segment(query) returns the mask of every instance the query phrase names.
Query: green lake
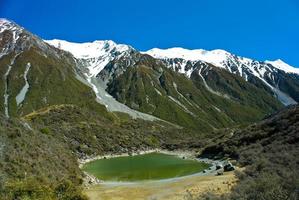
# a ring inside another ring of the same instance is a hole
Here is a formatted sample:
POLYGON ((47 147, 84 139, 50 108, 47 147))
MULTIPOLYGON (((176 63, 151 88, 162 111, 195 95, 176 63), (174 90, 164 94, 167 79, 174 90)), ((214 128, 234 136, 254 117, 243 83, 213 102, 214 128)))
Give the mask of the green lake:
POLYGON ((194 160, 187 159, 183 159, 177 156, 159 153, 150 153, 148 154, 138 155, 132 156, 118 157, 106 159, 101 159, 93 161, 88 163, 83 166, 83 170, 102 180, 107 181, 129 181, 152 180, 165 179, 169 178, 178 177, 189 175, 202 171, 210 166, 205 163, 194 160))

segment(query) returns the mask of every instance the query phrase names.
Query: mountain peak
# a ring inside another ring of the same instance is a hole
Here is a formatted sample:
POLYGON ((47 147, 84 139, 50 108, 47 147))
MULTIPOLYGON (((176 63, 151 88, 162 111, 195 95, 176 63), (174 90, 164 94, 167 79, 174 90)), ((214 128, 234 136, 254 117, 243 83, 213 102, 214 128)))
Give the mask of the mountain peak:
POLYGON ((58 48, 69 52, 73 54, 74 57, 79 58, 85 58, 83 59, 91 58, 100 57, 114 51, 121 53, 134 49, 128 45, 122 44, 118 44, 111 40, 98 40, 91 42, 82 43, 70 42, 64 40, 54 39, 52 40, 45 40, 47 43, 58 48))
POLYGON ((13 23, 13 22, 5 18, 0 18, 0 26, 3 26, 1 25, 6 24, 13 23))
POLYGON ((288 73, 294 73, 299 74, 299 68, 294 68, 296 67, 291 66, 283 61, 284 60, 278 59, 274 61, 268 61, 268 60, 264 62, 270 64, 276 68, 277 68, 284 71, 288 73))
POLYGON ((24 29, 12 21, 9 20, 5 18, 0 18, 0 33, 4 32, 5 30, 9 30, 14 31, 21 30, 24 29))
POLYGON ((182 47, 174 47, 176 48, 161 49, 155 48, 142 53, 151 55, 152 56, 159 59, 169 59, 180 58, 189 61, 203 61, 214 64, 215 65, 219 67, 224 67, 223 65, 223 61, 226 60, 229 55, 231 55, 230 53, 224 50, 218 49, 209 51, 202 49, 193 49, 193 50, 181 48, 182 47))

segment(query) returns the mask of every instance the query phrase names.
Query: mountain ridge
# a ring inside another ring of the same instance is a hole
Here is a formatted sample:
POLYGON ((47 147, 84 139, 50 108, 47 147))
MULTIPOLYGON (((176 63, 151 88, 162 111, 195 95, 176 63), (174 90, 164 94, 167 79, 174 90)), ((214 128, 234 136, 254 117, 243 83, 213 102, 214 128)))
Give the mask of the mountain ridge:
MULTIPOLYGON (((211 53, 217 55, 224 55, 228 58, 227 62, 223 63, 224 67, 220 67, 212 63, 194 59, 192 61, 179 58, 159 59, 139 51, 128 45, 118 44, 110 40, 97 41, 86 43, 73 43, 62 40, 43 40, 10 21, 2 20, 2 23, 6 24, 1 33, 3 45, 8 47, 11 53, 18 52, 22 55, 29 50, 41 55, 30 58, 23 66, 27 66, 30 61, 30 72, 17 72, 18 78, 14 73, 7 75, 7 81, 11 82, 11 75, 13 75, 13 80, 17 80, 19 91, 28 83, 30 88, 26 90, 29 96, 34 91, 33 80, 37 81, 39 77, 33 76, 32 72, 36 70, 41 60, 48 60, 52 65, 65 62, 66 66, 58 67, 58 72, 54 77, 58 82, 53 84, 60 84, 66 77, 79 80, 92 89, 96 97, 96 101, 104 105, 108 111, 117 112, 125 112, 134 118, 138 117, 149 120, 155 120, 159 118, 173 123, 192 127, 205 126, 203 122, 207 120, 212 121, 213 116, 219 122, 213 122, 207 130, 215 127, 230 125, 235 124, 238 120, 228 108, 235 110, 247 109, 247 115, 239 118, 251 122, 257 118, 280 107, 279 103, 272 97, 275 91, 285 98, 287 102, 296 102, 272 85, 276 84, 272 74, 270 80, 256 76, 259 70, 253 72, 248 68, 257 69, 256 65, 260 65, 259 61, 250 61, 254 64, 246 68, 236 56, 222 50, 216 50, 211 53), (15 40, 7 39, 14 35, 16 30, 22 30, 21 36, 15 40), (165 110, 161 105, 176 110, 175 114, 165 110), (70 73, 61 73, 64 68, 74 72, 70 73), (253 99, 253 93, 258 94, 260 99, 253 99), (37 59, 35 64, 32 59, 37 59), (242 80, 236 77, 238 76, 244 79, 242 80)), ((288 74, 269 65, 263 67, 282 74, 281 77, 290 79, 288 74)), ((286 90, 297 90, 296 86, 291 79, 292 88, 287 85, 286 90)), ((16 108, 21 109, 28 104, 26 97, 22 106, 16 108)), ((19 103, 10 101, 10 108, 19 103)), ((208 55, 209 51, 195 50, 208 55)), ((13 97, 18 94, 10 94, 10 90, 8 90, 9 97, 13 97)), ((12 72, 20 70, 16 65, 12 72)), ((225 58, 220 56, 219 63, 225 58)), ((45 67, 44 72, 50 69, 44 66, 39 67, 45 67)), ((295 81, 299 78, 294 74, 295 81)), ((72 103, 67 101, 61 103, 72 103)), ((46 98, 42 96, 38 98, 46 98)))
MULTIPOLYGON (((47 43, 56 47, 70 52, 76 55, 78 50, 77 49, 78 45, 83 47, 87 45, 93 50, 97 45, 99 50, 99 44, 102 43, 102 50, 106 43, 107 44, 111 43, 113 52, 117 52, 114 57, 110 55, 111 49, 101 56, 105 57, 100 63, 92 62, 91 66, 89 69, 91 75, 95 76, 101 72, 110 61, 125 54, 128 58, 132 52, 138 52, 142 54, 147 54, 162 61, 170 68, 184 74, 190 78, 191 74, 194 70, 192 66, 186 69, 187 65, 194 65, 198 62, 204 62, 209 63, 219 68, 223 68, 232 73, 237 74, 246 80, 254 83, 258 80, 251 80, 254 79, 258 79, 262 81, 264 85, 271 89, 275 96, 285 105, 295 104, 299 101, 299 97, 294 97, 279 86, 280 79, 284 80, 289 79, 289 76, 295 76, 299 81, 299 69, 298 69, 287 64, 280 60, 274 61, 258 61, 247 58, 234 55, 224 50, 218 49, 209 51, 201 49, 197 49, 191 50, 178 47, 166 49, 160 49, 156 48, 146 51, 139 51, 128 45, 121 44, 117 44, 111 40, 95 41, 91 43, 73 43, 62 40, 54 39, 56 40, 46 40, 47 43), (67 46, 63 45, 67 42, 67 46)), ((92 58, 96 59, 100 57, 96 56, 94 57, 92 56, 87 58, 92 58)), ((296 89, 297 91, 299 86, 297 83, 296 89)), ((80 55, 78 58, 82 58, 80 55)))
MULTIPOLYGON (((223 67, 216 63, 214 59, 218 60, 217 55, 223 57, 226 55, 231 55, 238 56, 223 49, 215 49, 211 50, 199 49, 189 49, 181 47, 172 47, 164 49, 158 48, 154 48, 144 51, 139 51, 139 52, 143 54, 147 54, 157 58, 163 59, 178 58, 184 59, 190 61, 205 61, 216 65, 214 66, 223 67), (211 54, 216 56, 209 61, 204 59, 202 56, 211 54)), ((117 43, 112 40, 95 40, 91 42, 72 42, 60 39, 46 39, 44 41, 58 48, 60 42, 62 46, 60 48, 68 51, 78 58, 84 57, 76 54, 76 46, 79 47, 79 45, 82 47, 89 44, 91 48, 95 48, 92 46, 100 43, 104 43, 112 44, 116 46, 134 50, 138 51, 138 50, 130 45, 125 44, 121 43, 117 43), (64 47, 64 44, 68 44, 68 47, 64 47)), ((278 58, 276 60, 270 61, 272 60, 258 61, 266 63, 273 64, 275 68, 282 70, 288 73, 294 73, 299 74, 299 68, 290 65, 285 62, 282 59, 278 58)), ((237 56, 245 60, 256 60, 247 57, 237 56)), ((87 55, 91 57, 93 56, 87 55)))

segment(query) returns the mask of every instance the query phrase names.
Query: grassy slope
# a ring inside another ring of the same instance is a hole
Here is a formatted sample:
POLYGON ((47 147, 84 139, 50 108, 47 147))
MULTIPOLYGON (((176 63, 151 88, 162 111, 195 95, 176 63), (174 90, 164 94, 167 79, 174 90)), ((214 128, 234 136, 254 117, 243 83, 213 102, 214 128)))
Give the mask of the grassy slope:
POLYGON ((1 176, 0 193, 1 197, 8 199, 29 197, 33 199, 68 199, 81 198, 80 187, 82 180, 82 174, 78 167, 77 159, 98 154, 128 152, 151 148, 165 148, 169 149, 196 148, 206 145, 207 138, 213 137, 214 133, 210 135, 200 135, 196 132, 189 131, 185 129, 179 129, 162 122, 151 122, 140 120, 133 120, 126 115, 119 113, 114 114, 118 116, 112 121, 94 111, 74 105, 65 104, 63 105, 53 105, 36 111, 24 116, 20 119, 13 119, 7 120, 1 117, 0 136, 3 147, 0 158, 0 172, 1 176), (27 129, 23 122, 27 122, 33 130, 27 129), (61 197, 57 196, 59 191, 61 197))
POLYGON ((47 130, 47 134, 52 135, 57 133, 61 133, 58 136, 67 141, 72 151, 77 152, 81 155, 97 155, 109 152, 113 153, 126 152, 133 150, 139 150, 150 147, 152 148, 159 147, 164 144, 179 143, 178 141, 189 141, 194 137, 195 133, 182 129, 178 129, 161 122, 151 122, 140 120, 132 120, 132 119, 122 115, 118 115, 118 120, 112 121, 108 120, 97 113, 84 108, 80 108, 72 105, 61 105, 48 108, 47 111, 42 110, 24 117, 34 127, 39 130, 47 130))
POLYGON ((85 199, 81 194, 80 186, 82 182, 82 174, 78 167, 76 159, 66 144, 62 142, 59 138, 44 134, 38 131, 32 131, 24 127, 24 125, 22 121, 15 119, 7 120, 0 116, 0 171, 0 199, 6 200, 15 199, 85 199))
POLYGON ((215 72, 217 76, 216 81, 220 76, 225 75, 225 79, 220 79, 218 86, 214 89, 233 96, 230 100, 213 94, 208 91, 203 84, 202 79, 196 73, 192 73, 191 80, 182 75, 164 67, 149 56, 144 55, 142 59, 133 66, 128 68, 125 72, 108 84, 108 92, 118 99, 121 102, 135 109, 152 114, 161 118, 191 129, 195 129, 199 132, 203 133, 211 131, 215 128, 222 128, 244 123, 250 123, 262 118, 266 114, 278 109, 282 106, 276 99, 268 94, 264 91, 234 75, 224 72, 224 70, 215 72), (173 101, 169 96, 180 102, 178 103, 173 101), (220 113, 218 109, 222 109, 220 113))
POLYGON ((138 120, 133 120, 122 114, 117 114, 117 120, 112 121, 98 114, 98 112, 72 105, 58 105, 44 108, 24 116, 22 120, 16 119, 5 120, 1 115, 0 138, 0 145, 1 149, 0 154, 0 172, 1 176, 0 187, 0 198, 12 199, 29 197, 33 199, 82 199, 80 192, 80 185, 82 182, 82 175, 77 163, 77 159, 83 157, 108 153, 114 153, 125 152, 160 147, 164 145, 169 146, 174 143, 182 146, 181 141, 189 141, 195 138, 194 133, 189 133, 184 130, 171 127, 168 124, 138 120), (30 130, 25 127, 24 122, 28 122, 33 130, 30 130))
MULTIPOLYGON (((47 106, 59 104, 73 104, 91 109, 96 110, 104 116, 111 119, 114 118, 112 114, 107 112, 105 107, 95 102, 95 96, 92 90, 87 86, 78 80, 76 79, 73 67, 75 64, 70 57, 66 56, 61 53, 61 58, 58 58, 51 55, 45 56, 37 52, 40 50, 33 47, 29 50, 21 53, 16 59, 9 76, 9 109, 10 115, 15 116, 25 115, 31 112, 47 106), (31 63, 31 67, 28 74, 29 90, 26 95, 24 102, 18 108, 17 106, 15 98, 24 85, 25 83, 23 76, 27 63, 31 63)), ((4 74, 7 68, 7 65, 13 55, 8 55, 0 60, 0 73, 4 74)), ((5 92, 3 86, 0 89, 1 94, 5 92)), ((3 104, 1 104, 1 112, 3 112, 3 104)))
POLYGON ((241 77, 237 75, 231 73, 226 70, 219 68, 211 66, 208 66, 213 68, 207 73, 203 72, 203 76, 205 77, 206 81, 210 87, 220 92, 227 94, 235 100, 251 107, 254 109, 260 109, 261 111, 265 111, 269 110, 272 112, 283 106, 271 95, 271 90, 268 88, 262 85, 262 80, 256 80, 261 83, 254 85, 250 84, 241 77), (258 85, 258 87, 255 86, 258 85))

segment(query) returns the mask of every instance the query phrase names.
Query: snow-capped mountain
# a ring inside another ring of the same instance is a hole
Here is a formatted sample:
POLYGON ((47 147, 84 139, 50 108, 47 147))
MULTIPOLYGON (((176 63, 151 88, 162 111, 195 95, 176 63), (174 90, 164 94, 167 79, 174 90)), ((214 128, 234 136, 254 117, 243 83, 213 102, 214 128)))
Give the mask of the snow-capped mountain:
MULTIPOLYGON (((141 53, 147 54, 159 59, 165 60, 174 59, 182 59, 186 61, 202 61, 213 64, 215 66, 227 69, 232 72, 230 64, 235 64, 239 69, 239 74, 241 74, 241 68, 243 64, 250 69, 251 66, 246 66, 251 63, 255 60, 234 55, 224 50, 219 49, 215 50, 207 51, 208 50, 198 49, 192 50, 176 47, 177 48, 162 49, 154 48, 147 51, 141 53)), ((275 61, 271 61, 259 62, 262 63, 272 64, 275 68, 282 70, 287 73, 295 73, 299 74, 299 69, 291 66, 282 61, 279 59, 275 61)), ((252 69, 250 70, 256 71, 256 69, 252 69)))
MULTIPOLYGON (((83 86, 77 87, 79 80, 92 88, 98 102, 106 106, 109 111, 124 112, 134 117, 153 120, 157 117, 183 126, 196 127, 205 127, 209 130, 235 124, 239 121, 244 122, 253 121, 267 113, 277 110, 281 105, 278 100, 286 105, 293 104, 299 101, 299 77, 296 69, 280 61, 272 62, 268 61, 262 62, 234 55, 223 50, 189 50, 181 48, 174 48, 165 50, 155 49, 144 52, 140 52, 129 45, 121 44, 108 40, 85 43, 74 43, 61 40, 43 40, 14 23, 7 20, 0 20, 0 52, 2 56, 0 62, 4 67, 4 91, 0 90, 4 95, 4 107, 8 113, 21 113, 60 101, 61 94, 56 85, 62 85, 67 97, 61 100, 68 102, 79 102, 87 97, 80 97, 79 93, 88 93, 83 86), (15 83, 18 90, 11 93, 11 88, 15 83), (26 95, 17 91, 23 91, 25 87, 26 95), (39 95, 31 96, 31 91, 39 95)), ((95 98, 88 94, 92 101, 95 98)))
POLYGON ((202 49, 194 50, 190 50, 182 48, 176 47, 177 48, 164 49, 160 49, 156 48, 143 52, 142 53, 150 55, 156 58, 165 60, 170 59, 182 59, 186 61, 202 61, 207 62, 219 67, 225 67, 223 61, 227 60, 227 59, 230 54, 227 52, 223 50, 217 50, 207 51, 202 49))
POLYGON ((292 73, 299 74, 299 68, 296 68, 289 65, 280 59, 273 61, 265 61, 265 62, 270 64, 278 69, 279 69, 288 73, 292 73))
POLYGON ((32 47, 36 47, 40 49, 40 53, 46 56, 46 54, 50 54, 58 58, 62 55, 60 54, 59 54, 51 47, 41 39, 37 36, 31 33, 24 28, 13 22, 4 18, 0 18, 0 58, 5 55, 7 55, 11 53, 15 53, 19 54, 25 51, 30 49, 32 47))
MULTIPOLYGON (((118 93, 113 94, 115 90, 111 88, 114 82, 131 67, 138 65, 146 61, 146 65, 163 65, 171 69, 176 72, 184 74, 190 79, 193 73, 197 73, 202 80, 205 87, 211 94, 230 99, 230 95, 223 92, 218 92, 219 88, 210 86, 209 75, 207 69, 211 70, 216 67, 227 71, 232 74, 240 76, 247 81, 260 87, 258 84, 265 85, 261 87, 267 87, 269 91, 277 97, 283 104, 287 105, 297 103, 294 99, 286 93, 280 89, 277 82, 282 75, 277 75, 280 73, 288 74, 290 72, 278 69, 271 64, 237 56, 223 50, 206 51, 201 49, 197 50, 191 50, 180 48, 173 48, 164 50, 155 48, 145 52, 139 52, 130 46, 122 44, 116 44, 115 42, 107 40, 101 41, 96 41, 89 43, 73 43, 57 39, 55 40, 47 40, 46 42, 65 51, 72 53, 79 62, 78 68, 83 72, 83 76, 92 87, 100 102, 104 104, 110 111, 119 111, 123 109, 115 109, 117 103, 111 105, 112 100, 110 94, 119 100, 118 93), (156 60, 149 60, 144 55, 151 55, 156 60), (108 90, 109 94, 105 92, 108 83, 108 90)), ((180 105, 186 111, 193 114, 180 101, 172 100, 180 105)), ((128 107, 138 108, 136 102, 127 103, 128 107)))
POLYGON ((14 50, 17 42, 20 36, 23 31, 23 28, 18 26, 12 22, 2 18, 0 18, 0 35, 1 33, 4 37, 1 38, 0 43, 1 50, 0 54, 0 58, 5 55, 9 53, 14 50))
POLYGON ((181 48, 159 49, 155 48, 150 50, 142 53, 148 54, 158 59, 160 59, 169 67, 181 73, 185 73, 189 78, 194 70, 195 65, 198 61, 209 63, 217 67, 225 69, 231 73, 239 75, 247 81, 254 82, 257 77, 260 80, 268 87, 273 91, 276 96, 284 105, 295 104, 299 100, 294 100, 294 98, 281 89, 280 83, 282 80, 288 79, 289 76, 295 76, 298 80, 299 73, 299 69, 291 66, 287 64, 280 60, 274 61, 273 62, 269 61, 262 62, 238 56, 235 55, 223 50, 216 50, 208 51, 200 49, 198 50, 190 50, 181 48))
MULTIPOLYGON (((55 39, 53 40, 44 40, 49 44, 55 47, 71 53, 75 57, 77 61, 77 69, 80 75, 92 88, 97 97, 97 101, 106 106, 109 111, 123 112, 128 114, 135 118, 140 118, 150 120, 157 119, 154 117, 131 109, 125 105, 118 102, 109 94, 105 91, 107 82, 110 78, 115 72, 109 69, 109 73, 106 78, 98 78, 99 74, 104 71, 105 67, 119 59, 124 58, 130 61, 131 55, 137 51, 130 46, 122 44, 117 44, 110 40, 97 41, 85 43, 74 43, 62 40, 55 39)), ((128 61, 126 67, 131 64, 128 61)), ((116 71, 120 71, 120 69, 115 69, 116 71)))
POLYGON ((78 79, 75 72, 76 61, 72 54, 58 49, 46 43, 37 36, 31 33, 22 27, 11 21, 4 19, 0 19, 0 77, 1 75, 0 92, 1 96, 0 103, 0 110, 7 118, 24 115, 50 105, 67 104, 77 104, 92 105, 96 104, 99 109, 106 110, 105 108, 94 101, 95 95, 92 90, 78 79))
POLYGON ((168 67, 180 73, 184 74, 189 78, 195 69, 196 63, 201 62, 208 63, 216 67, 222 68, 232 73, 240 76, 250 83, 255 83, 257 78, 258 79, 271 90, 278 99, 285 105, 293 104, 297 103, 298 99, 291 95, 286 91, 286 87, 281 86, 282 82, 288 82, 289 77, 299 77, 299 69, 290 66, 280 60, 274 61, 267 61, 263 62, 254 60, 248 58, 240 57, 223 50, 215 50, 209 51, 201 49, 193 50, 178 48, 160 49, 156 48, 143 52, 139 52, 127 45, 121 44, 117 44, 111 40, 97 41, 89 43, 73 43, 61 40, 47 40, 46 42, 56 47, 71 53, 78 59, 85 63, 84 65, 87 70, 85 73, 90 83, 90 78, 105 74, 104 82, 107 83, 111 78, 119 75, 126 70, 126 67, 134 65, 139 58, 133 58, 136 53, 147 54, 163 62, 168 67), (107 69, 111 64, 120 59, 126 60, 126 66, 122 66, 123 69, 119 70, 117 65, 113 65, 112 69, 107 69), (118 73, 114 74, 118 69, 118 73))
POLYGON ((191 50, 180 48, 160 49, 156 48, 143 52, 139 52, 127 45, 121 44, 117 44, 111 40, 97 41, 89 43, 73 43, 61 40, 47 40, 46 42, 56 47, 71 53, 83 62, 86 69, 85 74, 88 77, 94 77, 105 74, 106 78, 102 78, 106 84, 112 77, 117 76, 123 72, 128 66, 132 65, 136 62, 136 58, 133 58, 136 53, 147 54, 163 62, 168 67, 180 73, 185 74, 189 79, 197 62, 205 62, 217 67, 222 68, 232 73, 240 76, 250 83, 255 83, 257 78, 264 83, 263 84, 270 88, 275 95, 284 105, 295 104, 298 100, 288 93, 280 84, 291 76, 299 77, 299 69, 290 66, 280 60, 274 61, 267 61, 263 62, 254 60, 248 58, 240 57, 223 50, 215 50, 209 51, 201 49, 191 50), (119 70, 117 66, 113 65, 113 68, 104 70, 106 68, 119 59, 125 60, 127 64, 126 66, 122 66, 124 69, 119 70), (114 74, 118 70, 119 72, 114 74))
POLYGON ((45 40, 47 43, 65 51, 72 53, 74 57, 81 60, 85 62, 87 66, 86 66, 88 70, 86 76, 91 77, 98 75, 108 63, 117 58, 127 55, 132 51, 134 51, 134 49, 128 45, 121 44, 117 44, 110 40, 97 41, 84 43, 75 43, 62 40, 55 39, 53 40, 45 40))

